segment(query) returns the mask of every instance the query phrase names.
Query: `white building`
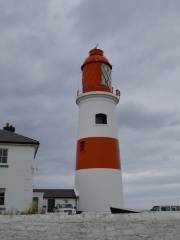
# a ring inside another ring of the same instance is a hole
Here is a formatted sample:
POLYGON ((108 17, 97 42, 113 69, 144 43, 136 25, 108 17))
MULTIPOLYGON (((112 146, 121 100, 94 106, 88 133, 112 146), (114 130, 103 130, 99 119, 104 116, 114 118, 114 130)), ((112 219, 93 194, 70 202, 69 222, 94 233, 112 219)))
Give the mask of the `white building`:
POLYGON ((0 210, 13 211, 25 211, 30 208, 32 201, 33 193, 33 189, 32 185, 33 181, 33 173, 34 159, 38 150, 39 142, 35 140, 29 138, 15 133, 15 128, 7 124, 0 132, 0 210))
POLYGON ((53 212, 56 208, 56 210, 60 210, 62 209, 66 212, 71 211, 72 209, 76 210, 77 206, 78 197, 76 195, 75 191, 72 189, 34 189, 33 192, 33 202, 37 204, 38 211, 41 212, 42 209, 46 211, 47 212, 53 212))

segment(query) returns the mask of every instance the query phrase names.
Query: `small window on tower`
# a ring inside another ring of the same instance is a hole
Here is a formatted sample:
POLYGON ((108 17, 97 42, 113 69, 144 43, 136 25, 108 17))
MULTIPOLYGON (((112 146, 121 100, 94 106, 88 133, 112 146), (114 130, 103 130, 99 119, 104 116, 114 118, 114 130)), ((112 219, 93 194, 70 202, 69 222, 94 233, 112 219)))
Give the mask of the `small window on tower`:
POLYGON ((95 115, 95 123, 98 124, 107 124, 107 115, 105 114, 99 113, 95 115))
POLYGON ((81 141, 80 144, 80 151, 84 151, 85 145, 85 141, 81 141))

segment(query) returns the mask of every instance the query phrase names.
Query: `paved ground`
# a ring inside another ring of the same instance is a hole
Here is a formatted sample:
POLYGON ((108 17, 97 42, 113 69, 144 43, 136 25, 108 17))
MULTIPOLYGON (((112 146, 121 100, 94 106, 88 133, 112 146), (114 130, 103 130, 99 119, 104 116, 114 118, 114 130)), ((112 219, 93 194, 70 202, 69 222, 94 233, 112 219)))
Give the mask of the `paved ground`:
POLYGON ((169 213, 165 212, 163 213, 149 213, 112 215, 110 214, 86 214, 70 216, 65 216, 58 214, 37 215, 21 216, 6 216, 0 215, 0 240, 67 240, 82 240, 86 239, 91 240, 122 240, 152 240, 150 239, 159 240, 180 240, 180 212, 173 212, 169 213))

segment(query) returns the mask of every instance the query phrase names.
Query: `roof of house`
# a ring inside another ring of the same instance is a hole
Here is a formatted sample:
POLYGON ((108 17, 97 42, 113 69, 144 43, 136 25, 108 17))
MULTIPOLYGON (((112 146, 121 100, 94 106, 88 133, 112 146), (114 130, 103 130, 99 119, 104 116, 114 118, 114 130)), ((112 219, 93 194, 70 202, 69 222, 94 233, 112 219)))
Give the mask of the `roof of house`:
POLYGON ((20 144, 27 145, 25 144, 29 145, 27 144, 35 145, 36 149, 35 148, 34 159, 38 150, 39 145, 39 141, 26 137, 22 135, 20 135, 14 132, 8 130, 0 129, 0 144, 3 143, 3 144, 5 143, 10 144, 8 143, 15 144, 20 144))
POLYGON ((9 130, 4 130, 0 129, 0 143, 11 143, 26 144, 30 144, 39 145, 39 142, 36 140, 20 135, 14 132, 8 131, 9 130))
POLYGON ((43 192, 44 194, 44 196, 42 197, 47 198, 77 198, 76 194, 75 193, 74 189, 33 189, 33 192, 43 192))

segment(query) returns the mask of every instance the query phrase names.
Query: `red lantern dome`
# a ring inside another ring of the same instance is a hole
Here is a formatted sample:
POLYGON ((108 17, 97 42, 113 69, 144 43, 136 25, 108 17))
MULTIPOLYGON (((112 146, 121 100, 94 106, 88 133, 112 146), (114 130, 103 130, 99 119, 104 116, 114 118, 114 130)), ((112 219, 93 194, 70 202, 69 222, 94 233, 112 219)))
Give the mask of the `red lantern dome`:
POLYGON ((82 71, 82 77, 83 93, 93 91, 101 91, 112 92, 111 81, 111 74, 112 66, 109 62, 107 58, 103 55, 103 51, 100 49, 95 48, 89 51, 89 55, 86 59, 81 67, 82 71))

